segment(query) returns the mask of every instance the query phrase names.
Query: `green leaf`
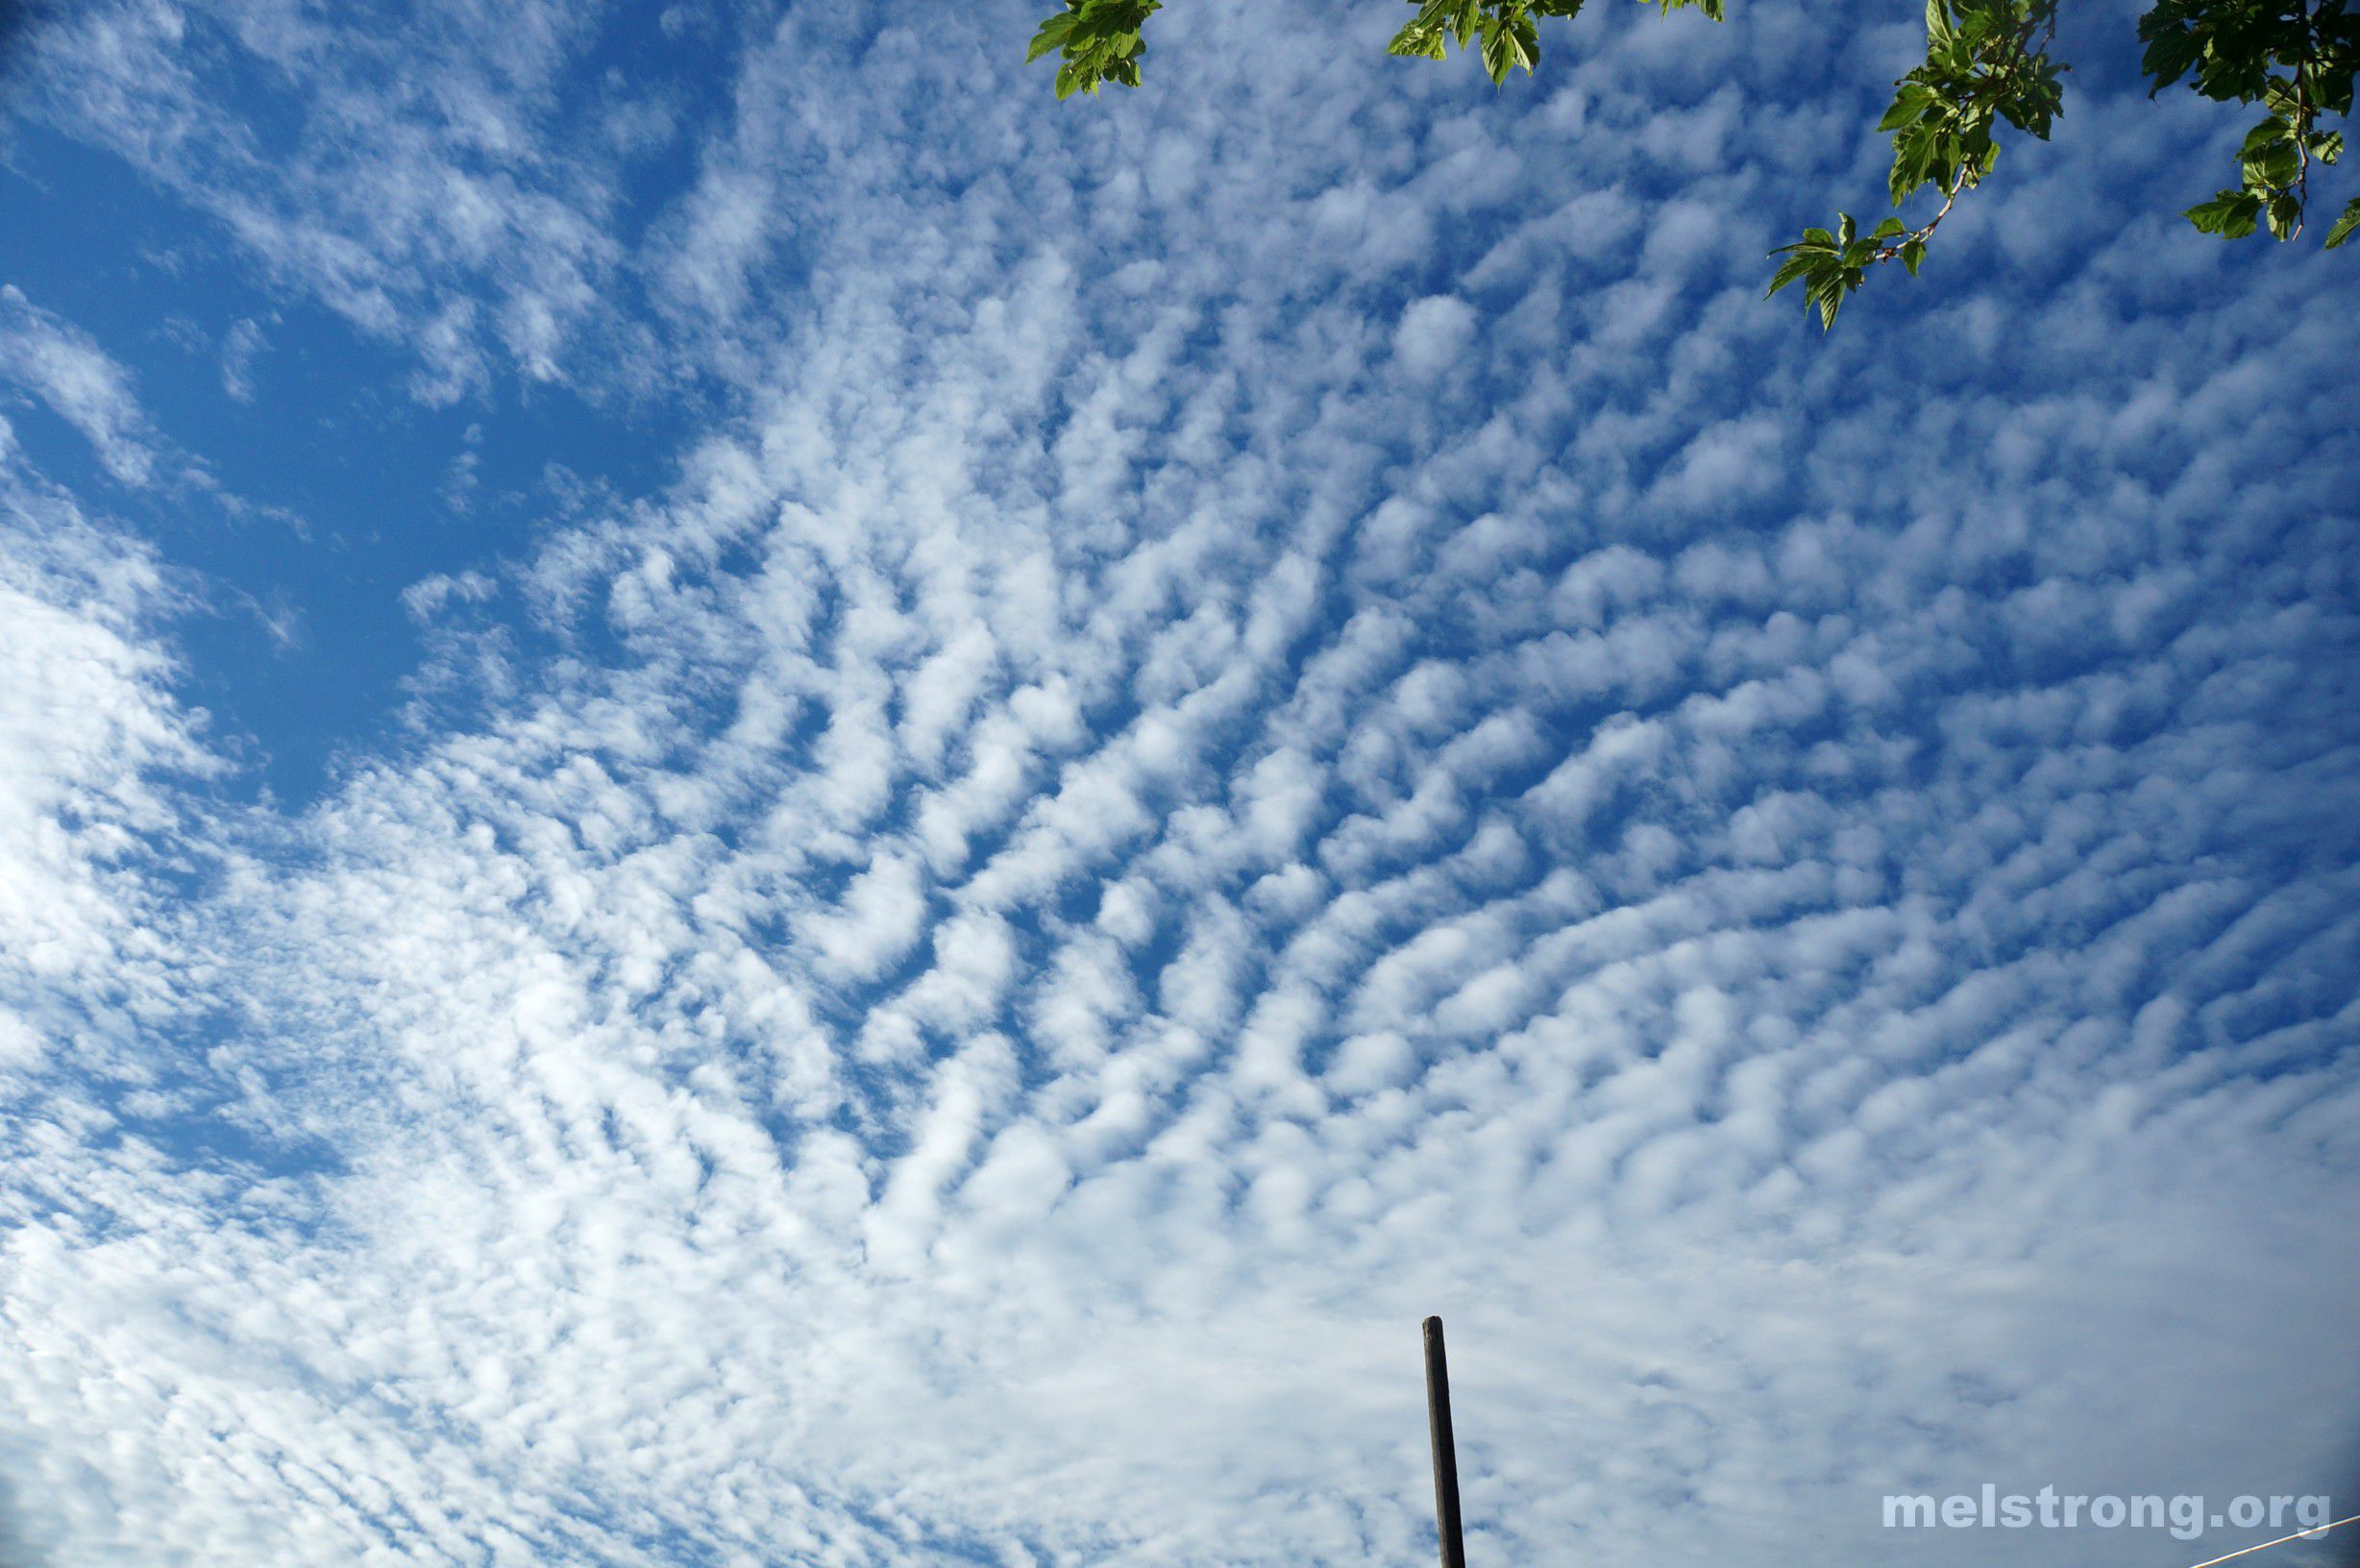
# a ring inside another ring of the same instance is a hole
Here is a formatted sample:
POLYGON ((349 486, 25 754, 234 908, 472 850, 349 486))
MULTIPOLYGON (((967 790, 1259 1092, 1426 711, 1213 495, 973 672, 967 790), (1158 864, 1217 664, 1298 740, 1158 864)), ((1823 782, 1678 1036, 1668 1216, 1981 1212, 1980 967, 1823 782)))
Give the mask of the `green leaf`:
POLYGON ((1894 205, 1899 206, 1908 193, 1924 185, 1930 179, 1947 184, 1947 172, 1942 166, 1943 137, 1935 121, 1922 121, 1896 137, 1895 162, 1889 179, 1889 194, 1894 205))
POLYGON ((1537 39, 1534 24, 1520 0, 1492 0, 1499 10, 1483 17, 1481 53, 1485 68, 1496 86, 1516 68, 1531 70, 1537 58, 1537 39))
POLYGON ((1878 227, 1871 237, 1876 240, 1881 241, 1903 233, 1906 228, 1898 217, 1886 217, 1878 227))
POLYGON ((2253 233, 2261 209, 2261 198, 2249 191, 2223 190, 2214 199, 2188 209, 2184 214, 2199 231, 2233 238, 2245 237, 2253 233))
POLYGON ((2241 170, 2244 182, 2249 188, 2261 191, 2276 189, 2291 184, 2297 177, 2300 160, 2299 149, 2289 141, 2271 142, 2257 153, 2245 156, 2241 160, 2241 170))
POLYGON ((1807 276, 1818 263, 1818 257, 1807 254, 1791 257, 1776 270, 1769 287, 1763 297, 1767 299, 1799 279, 1807 276))
POLYGON ((1030 63, 1049 52, 1062 46, 1071 32, 1075 21, 1075 13, 1069 11, 1060 12, 1045 19, 1041 25, 1033 39, 1025 62, 1030 63))
POLYGON ((1481 44, 1481 55, 1484 67, 1494 85, 1502 84, 1515 63, 1513 39, 1505 29, 1494 28, 1488 31, 1481 44))
POLYGON ((2139 21, 2138 37, 2147 46, 2142 59, 2142 71, 2153 80, 2151 98, 2177 81, 2204 55, 2205 39, 2187 24, 2191 8, 2181 0, 2161 0, 2139 21))
POLYGON ((2284 140, 2292 130, 2284 120, 2274 116, 2251 128, 2241 146, 2240 159, 2251 159, 2274 144, 2284 140))
POLYGON ((1444 36, 1439 29, 1429 25, 1421 18, 1405 25, 1388 45, 1388 53, 1397 56, 1439 60, 1445 59, 1444 36))
POLYGON ((1892 104, 1877 127, 1880 134, 1895 131, 1922 117, 1935 100, 1935 94, 1928 87, 1905 79, 1892 104))
POLYGON ((2331 250, 2342 246, 2360 226, 2360 197, 2355 197, 2348 202, 2336 221, 2326 233, 2323 248, 2331 250))
POLYGON ((1899 257, 1910 276, 1916 277, 1926 247, 1926 242, 1922 239, 1912 239, 1900 248, 1899 257))

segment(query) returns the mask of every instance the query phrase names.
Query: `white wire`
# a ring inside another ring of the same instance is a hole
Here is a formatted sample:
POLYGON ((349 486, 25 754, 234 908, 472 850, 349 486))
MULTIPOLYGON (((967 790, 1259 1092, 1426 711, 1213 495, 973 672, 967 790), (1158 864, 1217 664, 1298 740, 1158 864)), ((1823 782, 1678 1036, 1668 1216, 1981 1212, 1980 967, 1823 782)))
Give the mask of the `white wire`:
POLYGON ((2346 1524, 2360 1520, 2360 1514, 2355 1514, 2314 1529, 2296 1532, 2274 1540, 2261 1543, 2193 1565, 2192 1568, 2214 1568, 2215 1564, 2223 1563, 2274 1546, 2298 1539, 2315 1538, 2346 1524))

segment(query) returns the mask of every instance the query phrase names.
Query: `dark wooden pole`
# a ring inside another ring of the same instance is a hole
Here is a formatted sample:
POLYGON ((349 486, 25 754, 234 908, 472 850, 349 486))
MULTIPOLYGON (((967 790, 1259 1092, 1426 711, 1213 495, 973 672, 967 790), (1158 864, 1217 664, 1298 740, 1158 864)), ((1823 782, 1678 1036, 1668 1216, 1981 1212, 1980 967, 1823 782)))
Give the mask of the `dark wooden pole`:
POLYGON ((1429 1316, 1422 1324, 1441 1568, 1465 1568, 1459 1492, 1442 1322, 1438 1316, 1429 1316))

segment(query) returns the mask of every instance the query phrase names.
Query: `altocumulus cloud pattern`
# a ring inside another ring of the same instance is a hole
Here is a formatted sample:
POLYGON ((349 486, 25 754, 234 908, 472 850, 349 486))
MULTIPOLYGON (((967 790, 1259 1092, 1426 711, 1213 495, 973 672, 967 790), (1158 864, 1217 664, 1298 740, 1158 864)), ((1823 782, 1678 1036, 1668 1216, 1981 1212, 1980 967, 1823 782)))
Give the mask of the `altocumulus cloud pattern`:
MULTIPOLYGON (((0 351, 0 1555, 12 1565, 1414 1563, 1431 1553, 1415 1323, 1451 1319, 1472 1561, 1814 1564, 1889 1556, 1876 1500, 1889 1490, 2351 1491, 2360 932, 2360 471, 2348 393, 2360 338, 2344 257, 2200 239, 2180 222, 2244 128, 2191 98, 2144 99, 2117 0, 2068 18, 2074 91, 2056 145, 2018 146, 1945 227, 1919 284, 1879 281, 1826 341, 1787 298, 1760 304, 1767 246, 1883 183, 1870 121, 1921 41, 1915 9, 1743 4, 1727 26, 1610 10, 1563 32, 1531 83, 1383 59, 1391 6, 1194 0, 1167 11, 1147 90, 1060 107, 1019 61, 1039 6, 93 3, 37 12, 8 36, 0 351)), ((1915 1536, 1922 1560, 2178 1561, 2183 1543, 2086 1530, 2072 1537, 1915 1536)))

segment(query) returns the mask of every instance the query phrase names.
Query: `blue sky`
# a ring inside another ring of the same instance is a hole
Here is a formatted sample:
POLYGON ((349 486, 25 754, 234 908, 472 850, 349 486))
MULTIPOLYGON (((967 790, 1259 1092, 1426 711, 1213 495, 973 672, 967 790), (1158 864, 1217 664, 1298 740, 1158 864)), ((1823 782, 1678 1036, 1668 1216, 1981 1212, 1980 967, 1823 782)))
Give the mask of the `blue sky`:
MULTIPOLYGON (((2066 17, 2071 96, 2054 144, 2012 143, 1908 281, 1878 278, 1825 337, 1788 296, 1762 302, 1766 249, 1884 188, 1874 114, 1923 41, 1915 12, 1739 6, 1726 25, 1616 8, 1556 30, 1531 81, 1384 59, 1391 6, 1183 0, 1158 18, 1145 90, 1060 106, 1021 64, 1027 7, 94 2, 40 15, 9 44, 0 126, 0 1554, 11 1564, 1414 1563, 1431 1551, 1416 1322, 1449 1319, 1473 1560, 1819 1563, 1886 1556, 1884 1492, 2001 1489, 2355 1496, 2360 963, 2360 460, 2344 388, 2360 349, 2345 257, 2198 237, 2175 214, 2220 184, 2244 124, 2182 93, 2146 100, 2123 6, 2066 17)), ((1959 1531, 1901 1543, 1937 1564, 2032 1547, 2094 1564, 2192 1561, 2251 1538, 2083 1529, 2062 1538, 1959 1531)))

